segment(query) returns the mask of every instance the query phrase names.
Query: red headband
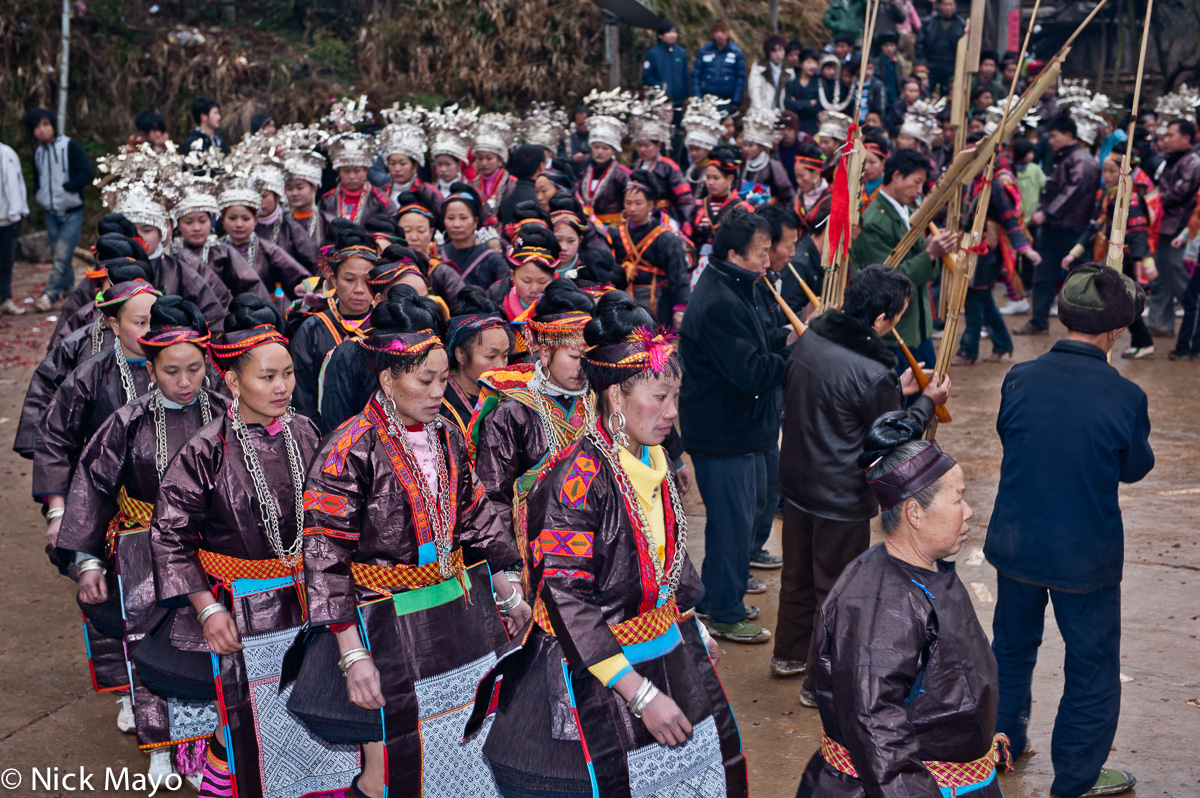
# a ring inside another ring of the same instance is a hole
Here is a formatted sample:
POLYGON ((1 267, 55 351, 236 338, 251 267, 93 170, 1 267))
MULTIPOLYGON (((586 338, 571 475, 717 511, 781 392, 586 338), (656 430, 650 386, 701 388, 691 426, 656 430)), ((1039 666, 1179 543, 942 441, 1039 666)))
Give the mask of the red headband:
POLYGON ((192 343, 204 351, 210 340, 210 335, 189 327, 169 327, 161 329, 152 336, 139 337, 138 341, 145 347, 164 348, 180 343, 192 343))
POLYGON ((241 330, 222 335, 219 343, 210 342, 208 346, 210 357, 222 376, 228 370, 222 366, 222 361, 232 361, 254 348, 271 343, 278 343, 286 348, 290 341, 271 324, 262 324, 246 330, 241 330))
POLYGON ((795 159, 795 163, 803 167, 818 171, 822 171, 825 167, 825 163, 823 160, 806 156, 797 156, 795 159))

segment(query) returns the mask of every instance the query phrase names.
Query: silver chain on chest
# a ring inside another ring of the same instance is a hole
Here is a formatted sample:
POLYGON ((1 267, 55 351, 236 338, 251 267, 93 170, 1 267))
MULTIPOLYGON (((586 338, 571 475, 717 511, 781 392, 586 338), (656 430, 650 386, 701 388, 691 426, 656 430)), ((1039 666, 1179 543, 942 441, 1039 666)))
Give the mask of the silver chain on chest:
POLYGON ((93 323, 91 333, 92 355, 99 353, 102 347, 103 340, 104 318, 102 313, 96 317, 93 323))
POLYGON ((289 405, 288 411, 279 420, 295 493, 296 536, 291 546, 285 549, 281 535, 278 512, 258 456, 251 442, 246 423, 235 407, 232 418, 232 425, 242 449, 244 462, 254 485, 263 522, 271 546, 277 557, 286 567, 293 568, 302 562, 301 550, 303 539, 303 492, 304 480, 301 471, 301 459, 298 447, 291 433, 289 423, 294 413, 289 405))
POLYGON ((318 215, 318 211, 314 206, 310 217, 307 229, 308 235, 315 240, 317 239, 318 215))
POLYGON ((137 396, 136 389, 128 362, 120 343, 119 337, 114 337, 114 346, 115 358, 118 368, 122 385, 124 397, 124 405, 132 402, 137 396))
POLYGON ((450 563, 450 554, 452 546, 451 531, 447 526, 447 520, 450 516, 450 501, 455 492, 455 486, 450 485, 446 461, 434 424, 426 424, 424 429, 434 453, 438 477, 438 490, 435 498, 413 449, 408 431, 398 418, 393 400, 386 399, 383 403, 390 433, 399 442, 402 455, 417 484, 424 505, 432 511, 428 513, 433 528, 435 549, 440 573, 443 579, 449 579, 453 574, 450 563))
MULTIPOLYGON (((650 558, 658 585, 667 587, 667 593, 660 598, 665 602, 676 594, 681 576, 684 557, 686 556, 687 529, 687 517, 684 511, 673 473, 668 469, 666 477, 667 491, 675 518, 676 538, 670 573, 664 574, 664 563, 658 559, 656 552, 650 551, 650 558)), ((612 469, 622 493, 628 499, 627 504, 633 508, 643 534, 649 534, 650 526, 641 501, 627 473, 620 463, 619 454, 616 446, 605 441, 599 431, 597 425, 589 425, 588 437, 603 454, 612 469)), ((647 540, 648 548, 651 541, 647 540)))
MULTIPOLYGON (((155 466, 160 484, 168 463, 168 447, 166 433, 164 399, 160 389, 152 387, 152 395, 150 404, 155 430, 155 466)), ((202 421, 205 425, 211 422, 212 418, 208 395, 205 390, 201 390, 198 396, 202 421)))
POLYGON ((278 219, 277 218, 273 224, 270 241, 274 244, 278 243, 280 233, 283 220, 283 215, 281 211, 278 219))

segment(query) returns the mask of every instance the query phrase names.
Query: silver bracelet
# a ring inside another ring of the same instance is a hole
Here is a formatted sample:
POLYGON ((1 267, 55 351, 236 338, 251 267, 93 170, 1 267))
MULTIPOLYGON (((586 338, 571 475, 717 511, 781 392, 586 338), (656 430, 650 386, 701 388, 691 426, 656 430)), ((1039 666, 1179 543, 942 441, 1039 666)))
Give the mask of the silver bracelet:
POLYGON ((219 612, 228 612, 227 608, 220 602, 213 602, 197 613, 197 619, 202 628, 208 619, 219 612))
POLYGON ((45 516, 48 521, 62 517, 65 512, 65 507, 48 508, 45 516))
POLYGON ((90 558, 84 560, 77 565, 77 577, 85 573, 91 571, 98 570, 105 574, 107 573, 103 563, 98 558, 90 558))
POLYGON ((503 600, 497 600, 496 603, 497 610, 502 614, 506 615, 512 612, 521 602, 523 598, 519 590, 514 587, 508 598, 503 600))
POLYGON ((371 658, 370 652, 365 648, 359 647, 348 651, 340 657, 338 664, 339 668, 345 677, 348 673, 348 671, 352 665, 361 660, 371 658))
POLYGON ((651 701, 659 694, 658 690, 648 678, 643 678, 643 682, 635 693, 632 699, 627 703, 627 707, 632 715, 636 718, 641 719, 644 711, 651 701))
POLYGON ((517 571, 508 570, 503 572, 505 577, 511 583, 520 585, 522 580, 521 572, 517 571))

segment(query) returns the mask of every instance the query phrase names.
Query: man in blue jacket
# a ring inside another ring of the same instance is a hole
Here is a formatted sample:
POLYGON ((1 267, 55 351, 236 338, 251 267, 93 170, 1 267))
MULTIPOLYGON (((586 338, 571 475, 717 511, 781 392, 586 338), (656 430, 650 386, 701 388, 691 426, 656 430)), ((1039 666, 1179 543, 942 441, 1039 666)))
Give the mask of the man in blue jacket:
POLYGON ((1127 771, 1103 768, 1116 732, 1120 707, 1119 651, 1123 531, 1117 486, 1142 480, 1154 465, 1146 394, 1105 361, 1116 340, 1144 308, 1145 295, 1132 279, 1102 265, 1088 264, 1075 268, 1062 285, 1058 317, 1070 333, 1039 358, 1014 366, 1004 379, 997 428, 1004 450, 999 487, 983 553, 997 570, 998 594, 993 626, 1000 695, 997 731, 1008 735, 1015 755, 1025 750, 1031 705, 1031 685, 1048 599, 1065 644, 1064 687, 1050 748, 1055 775, 1050 792, 1056 798, 1114 794, 1131 788, 1136 781, 1127 771))
POLYGON ((710 30, 711 39, 701 48, 694 62, 692 74, 692 96, 715 95, 723 100, 722 110, 727 114, 734 114, 742 103, 747 81, 747 72, 744 53, 730 38, 730 28, 727 20, 719 19, 712 23, 710 30))
POLYGON ((658 27, 658 42, 648 51, 643 64, 643 85, 647 87, 661 86, 672 103, 677 119, 672 122, 677 125, 685 102, 689 94, 689 79, 688 56, 683 47, 677 44, 678 30, 674 22, 663 20, 658 27))
POLYGON ((769 262, 772 229, 766 220, 752 212, 734 206, 721 215, 709 262, 699 277, 683 319, 679 349, 685 370, 679 401, 680 427, 685 449, 691 454, 697 484, 706 508, 705 555, 701 576, 706 591, 700 605, 713 636, 740 643, 765 643, 772 637, 769 631, 749 622, 758 613, 744 604, 759 491, 758 473, 766 469, 766 452, 778 443, 782 390, 786 362, 796 335, 767 324, 755 300, 755 288, 769 262))

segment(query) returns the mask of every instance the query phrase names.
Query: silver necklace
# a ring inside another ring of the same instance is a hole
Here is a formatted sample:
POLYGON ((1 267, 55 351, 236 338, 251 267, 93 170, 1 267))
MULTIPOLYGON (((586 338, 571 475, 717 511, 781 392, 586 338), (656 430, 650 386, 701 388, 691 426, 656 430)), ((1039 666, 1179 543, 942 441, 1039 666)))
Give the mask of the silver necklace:
POLYGON ((392 435, 398 440, 405 463, 414 475, 424 506, 437 509, 428 514, 433 528, 435 549, 440 573, 443 579, 449 579, 453 574, 450 563, 451 539, 446 523, 450 513, 450 500, 455 487, 450 485, 446 462, 433 424, 426 424, 423 431, 428 435, 434 452, 438 476, 438 496, 434 497, 413 450, 408 431, 398 417, 394 400, 385 398, 383 402, 387 424, 392 435))
MULTIPOLYGON (((650 559, 654 570, 656 581, 660 588, 666 587, 666 592, 658 597, 664 603, 674 597, 680 581, 687 540, 687 518, 682 506, 674 477, 668 468, 666 477, 668 492, 675 518, 676 538, 670 573, 664 575, 664 563, 660 562, 655 551, 650 551, 650 559)), ((616 445, 607 443, 599 430, 599 420, 589 425, 588 436, 608 462, 614 473, 621 491, 630 500, 625 503, 633 508, 643 535, 648 535, 650 526, 639 496, 634 489, 627 473, 621 465, 616 445)), ((647 538, 647 549, 651 542, 647 538)))
POLYGON ((270 240, 272 244, 277 244, 279 237, 282 224, 283 215, 280 211, 279 217, 274 221, 270 240))
POLYGON ((311 212, 307 230, 309 236, 315 240, 317 237, 318 210, 314 207, 311 212))
POLYGON ((122 349, 119 337, 114 336, 114 347, 115 357, 122 384, 125 405, 131 402, 137 397, 136 389, 127 359, 122 349))
POLYGON ((243 451, 243 458, 255 488, 263 524, 266 529, 269 542, 278 559, 288 568, 295 568, 302 562, 303 522, 303 492, 304 480, 301 471, 301 457, 289 426, 293 413, 291 406, 279 421, 290 468, 295 495, 296 535, 292 545, 285 549, 282 540, 278 512, 258 456, 250 440, 247 426, 238 409, 239 399, 235 397, 232 409, 232 425, 243 451))
POLYGON ((102 342, 104 325, 103 320, 103 314, 98 314, 93 323, 91 333, 92 355, 99 353, 102 347, 102 342))
MULTIPOLYGON (((155 429, 155 467, 160 483, 168 464, 167 439, 166 434, 164 398, 160 389, 153 387, 150 403, 155 429)), ((199 394, 200 410, 203 424, 207 424, 212 420, 210 406, 207 392, 202 389, 199 394)))
POLYGON ((543 369, 539 359, 535 364, 535 375, 530 379, 529 388, 537 399, 539 405, 537 415, 547 441, 549 453, 555 457, 560 451, 560 439, 552 421, 548 395, 562 395, 574 397, 581 397, 586 395, 589 389, 586 384, 582 389, 575 391, 563 388, 552 384, 543 369))
POLYGON ((824 83, 820 81, 818 86, 819 96, 819 100, 823 108, 830 110, 843 111, 853 99, 854 93, 851 91, 845 100, 841 99, 842 84, 840 80, 835 80, 835 97, 832 102, 828 100, 825 94, 824 83))

